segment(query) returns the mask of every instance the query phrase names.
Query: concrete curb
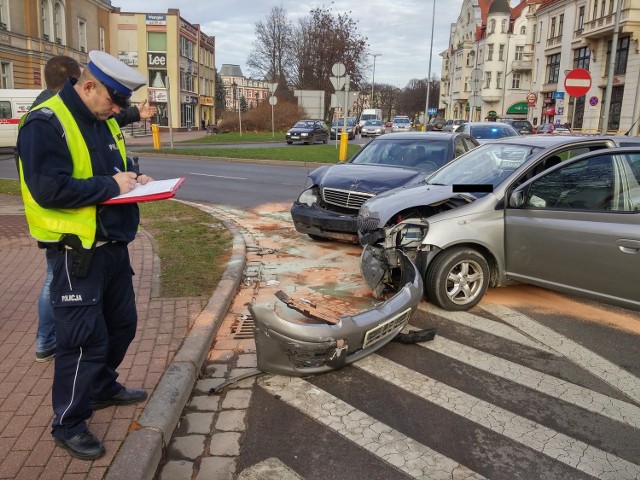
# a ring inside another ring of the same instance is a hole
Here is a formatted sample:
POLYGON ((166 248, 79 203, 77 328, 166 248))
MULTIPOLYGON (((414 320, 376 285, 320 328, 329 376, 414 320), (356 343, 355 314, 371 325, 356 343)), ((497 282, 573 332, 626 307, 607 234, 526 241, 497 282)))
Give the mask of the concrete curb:
MULTIPOLYGON (((171 364, 166 370, 139 418, 137 430, 130 432, 114 458, 105 477, 106 480, 119 480, 123 478, 130 480, 153 480, 162 457, 163 448, 169 442, 196 383, 199 372, 242 278, 246 262, 246 246, 243 235, 235 224, 223 218, 218 218, 233 235, 232 254, 222 278, 208 303, 196 320, 171 364)), ((181 202, 201 209, 214 216, 215 209, 196 203, 182 201, 181 202)))

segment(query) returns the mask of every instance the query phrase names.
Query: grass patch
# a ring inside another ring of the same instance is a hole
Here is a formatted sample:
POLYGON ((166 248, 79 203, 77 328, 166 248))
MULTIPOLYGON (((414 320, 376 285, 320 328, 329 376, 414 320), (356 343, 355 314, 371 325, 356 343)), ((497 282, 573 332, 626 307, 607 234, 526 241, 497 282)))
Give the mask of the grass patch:
POLYGON ((286 132, 282 132, 276 131, 274 135, 270 132, 243 132, 241 136, 238 132, 233 132, 217 134, 207 135, 203 137, 195 139, 177 142, 181 144, 216 144, 254 142, 262 143, 267 142, 281 142, 285 141, 286 132))
MULTIPOLYGON (((249 159, 254 160, 277 160, 322 163, 332 164, 338 161, 339 150, 333 145, 294 145, 290 146, 261 148, 191 148, 148 150, 143 151, 150 153, 176 154, 192 156, 249 159)), ((361 147, 355 144, 349 144, 347 151, 347 161, 359 151, 361 147)))
POLYGON ((196 208, 174 201, 140 203, 141 226, 152 235, 156 243, 161 266, 161 282, 160 293, 162 297, 191 297, 210 296, 221 278, 231 254, 232 244, 232 236, 222 223, 210 215, 196 208))
MULTIPOLYGON (((209 297, 215 289, 223 274, 232 249, 232 236, 222 223, 210 215, 197 208, 186 205, 176 201, 164 201, 140 203, 141 226, 154 237, 160 262, 161 271, 160 282, 160 294, 164 297, 209 297)), ((19 184, 17 180, 0 179, 0 194, 20 195, 19 184)))

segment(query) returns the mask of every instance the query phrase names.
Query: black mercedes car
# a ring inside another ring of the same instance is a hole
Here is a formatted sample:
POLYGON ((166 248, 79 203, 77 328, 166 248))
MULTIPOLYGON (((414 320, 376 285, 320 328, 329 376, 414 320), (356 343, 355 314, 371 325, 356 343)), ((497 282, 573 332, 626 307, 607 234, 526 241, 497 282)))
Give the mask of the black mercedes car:
POLYGON ((314 239, 333 239, 357 243, 357 217, 360 206, 368 199, 388 190, 420 182, 433 172, 454 158, 476 147, 479 143, 468 134, 453 132, 401 132, 383 135, 371 141, 348 161, 320 167, 309 174, 306 188, 292 205, 291 214, 296 230, 314 239))
POLYGON ((300 120, 291 128, 286 132, 286 140, 287 144, 291 144, 294 142, 300 142, 308 144, 312 144, 321 141, 326 144, 328 143, 330 132, 326 124, 323 120, 315 119, 303 119, 305 120, 300 120))

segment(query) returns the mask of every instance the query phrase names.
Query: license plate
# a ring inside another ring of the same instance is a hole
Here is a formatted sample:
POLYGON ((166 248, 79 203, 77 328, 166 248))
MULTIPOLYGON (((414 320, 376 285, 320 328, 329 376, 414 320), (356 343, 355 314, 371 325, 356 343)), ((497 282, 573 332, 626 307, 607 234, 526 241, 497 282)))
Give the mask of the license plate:
POLYGON ((291 139, 295 140, 299 140, 301 138, 298 136, 291 136, 291 139))

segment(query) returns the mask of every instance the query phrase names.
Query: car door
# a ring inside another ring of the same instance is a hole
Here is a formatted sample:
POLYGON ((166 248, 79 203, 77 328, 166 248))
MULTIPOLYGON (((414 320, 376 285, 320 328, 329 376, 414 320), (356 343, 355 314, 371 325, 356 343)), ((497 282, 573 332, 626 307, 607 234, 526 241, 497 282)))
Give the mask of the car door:
POLYGON ((510 197, 509 205, 505 210, 505 253, 506 273, 509 278, 564 292, 588 296, 595 299, 636 309, 640 309, 640 291, 637 280, 640 269, 640 149, 608 149, 592 152, 566 161, 519 187, 510 197))

